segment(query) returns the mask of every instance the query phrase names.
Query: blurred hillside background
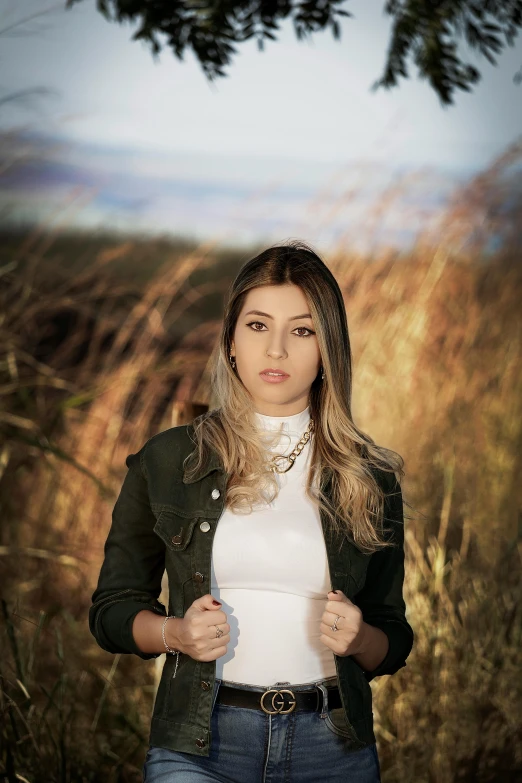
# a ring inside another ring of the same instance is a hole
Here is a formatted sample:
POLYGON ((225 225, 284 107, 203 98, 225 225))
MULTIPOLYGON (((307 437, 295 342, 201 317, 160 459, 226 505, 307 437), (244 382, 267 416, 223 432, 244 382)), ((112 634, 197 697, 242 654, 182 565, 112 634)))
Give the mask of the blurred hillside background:
POLYGON ((159 664, 102 652, 88 631, 87 617, 115 501, 125 474, 125 459, 155 433, 191 420, 213 404, 208 374, 220 333, 224 295, 243 262, 266 246, 296 236, 312 244, 333 271, 344 293, 354 357, 354 417, 378 443, 399 451, 405 459, 406 570, 405 599, 417 642, 404 670, 373 682, 375 725, 384 783, 522 782, 521 663, 522 285, 522 88, 512 77, 522 65, 522 43, 504 51, 495 68, 462 45, 467 59, 481 66, 482 81, 447 108, 415 74, 391 91, 368 91, 383 64, 390 26, 379 2, 352 1, 338 42, 327 31, 298 43, 289 24, 260 53, 252 41, 244 44, 228 76, 210 87, 192 54, 182 64, 166 50, 156 63, 144 45, 130 40, 132 28, 107 23, 88 0, 71 8, 29 0, 0 9, 0 600, 0 775, 4 781, 140 781, 159 664))

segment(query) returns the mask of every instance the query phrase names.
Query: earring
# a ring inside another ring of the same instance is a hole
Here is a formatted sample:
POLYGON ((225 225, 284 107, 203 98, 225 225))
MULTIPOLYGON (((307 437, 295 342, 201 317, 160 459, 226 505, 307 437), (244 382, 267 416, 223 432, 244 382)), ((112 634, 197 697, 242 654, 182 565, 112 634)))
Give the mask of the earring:
POLYGON ((322 374, 321 375, 321 380, 325 379, 324 378, 324 367, 321 367, 322 374))

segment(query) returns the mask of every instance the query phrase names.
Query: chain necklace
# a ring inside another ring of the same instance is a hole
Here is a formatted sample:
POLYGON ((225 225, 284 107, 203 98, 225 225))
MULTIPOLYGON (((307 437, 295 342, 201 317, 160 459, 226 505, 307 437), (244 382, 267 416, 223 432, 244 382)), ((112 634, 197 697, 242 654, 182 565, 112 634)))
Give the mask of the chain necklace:
POLYGON ((295 461, 310 438, 311 433, 314 427, 314 420, 311 418, 307 429, 293 450, 289 455, 278 455, 269 459, 269 470, 280 474, 288 472, 292 468, 295 461), (283 467, 286 461, 290 462, 287 467, 283 467))
MULTIPOLYGON (((311 433, 314 428, 314 420, 311 418, 307 429, 298 443, 290 455, 278 455, 269 459, 269 470, 280 474, 288 472, 292 467, 295 461, 310 438, 311 433), (285 460, 290 463, 286 468, 279 467, 279 464, 284 465, 285 460)), ((235 357, 230 354, 230 364, 234 370, 236 367, 235 357)), ((321 381, 325 378, 324 368, 321 366, 321 381)))

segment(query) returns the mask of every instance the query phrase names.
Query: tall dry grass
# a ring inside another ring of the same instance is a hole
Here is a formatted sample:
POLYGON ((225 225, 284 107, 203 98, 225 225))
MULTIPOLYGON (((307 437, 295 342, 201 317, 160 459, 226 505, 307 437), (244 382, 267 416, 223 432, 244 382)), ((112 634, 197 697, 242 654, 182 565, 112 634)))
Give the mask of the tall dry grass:
MULTIPOLYGON (((211 245, 189 248, 164 241, 111 240, 65 235, 38 227, 23 234, 4 235, 0 276, 1 313, 0 460, 2 611, 0 771, 7 781, 140 781, 159 663, 101 652, 88 632, 87 612, 100 567, 112 508, 125 472, 124 459, 154 433, 190 420, 213 404, 208 368, 219 335, 223 295, 245 256, 211 245)), ((458 192, 438 222, 421 232, 410 254, 389 251, 363 258, 350 253, 348 239, 327 259, 345 295, 355 361, 354 413, 360 427, 405 456, 407 473, 403 486, 407 520, 405 597, 417 642, 404 670, 373 682, 375 723, 384 781, 390 783, 522 781, 520 646, 521 618, 520 548, 522 380, 520 369, 522 270, 519 259, 522 200, 506 202, 506 176, 520 162, 521 146, 517 145, 458 192), (503 240, 492 253, 491 236, 503 240)))

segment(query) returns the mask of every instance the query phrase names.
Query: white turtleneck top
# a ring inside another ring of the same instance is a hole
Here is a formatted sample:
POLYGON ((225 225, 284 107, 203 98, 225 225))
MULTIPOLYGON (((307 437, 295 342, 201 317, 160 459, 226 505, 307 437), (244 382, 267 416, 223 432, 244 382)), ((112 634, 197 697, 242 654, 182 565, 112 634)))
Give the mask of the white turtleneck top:
MULTIPOLYGON (((280 492, 272 503, 255 507, 250 515, 237 515, 225 509, 218 523, 213 543, 210 593, 220 602, 231 627, 227 653, 216 659, 216 677, 230 682, 267 686, 283 682, 298 684, 313 682, 336 675, 334 654, 320 639, 320 623, 329 592, 332 588, 323 533, 318 508, 305 494, 304 486, 309 465, 311 442, 310 438, 287 473, 276 474, 280 492)), ((274 453, 289 455, 304 433, 310 421, 310 413, 308 408, 292 416, 276 417, 255 413, 260 430, 278 430, 282 422, 284 427, 278 443, 268 448, 274 453)))

